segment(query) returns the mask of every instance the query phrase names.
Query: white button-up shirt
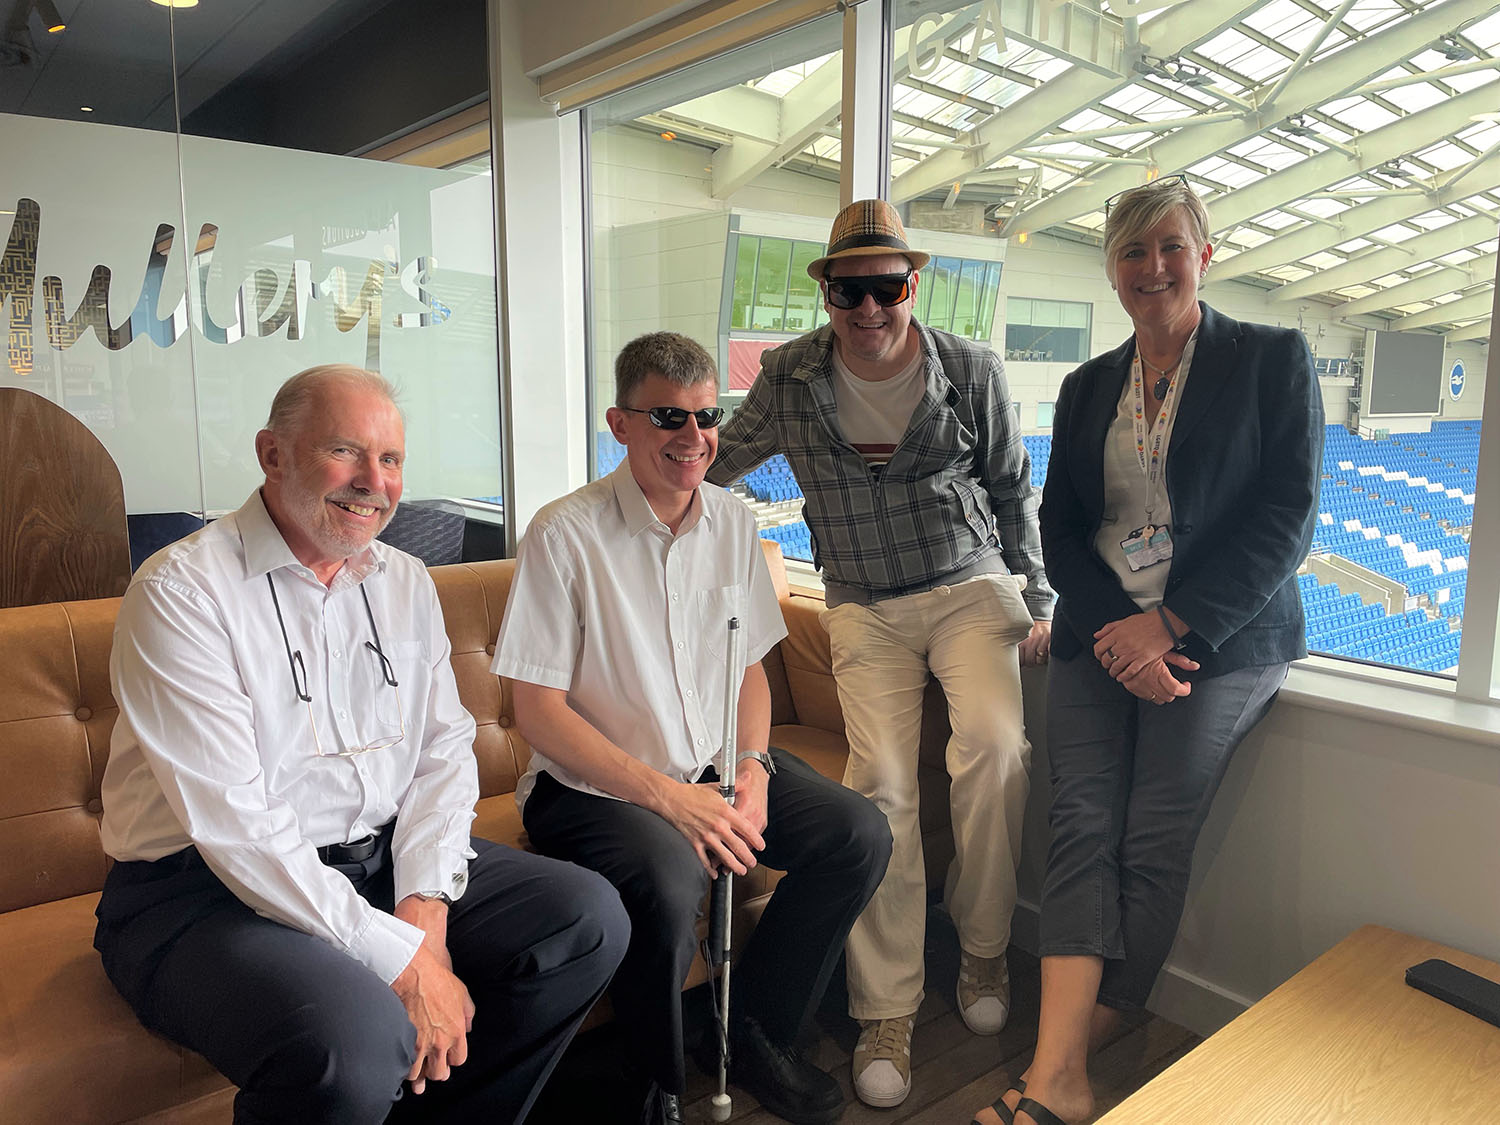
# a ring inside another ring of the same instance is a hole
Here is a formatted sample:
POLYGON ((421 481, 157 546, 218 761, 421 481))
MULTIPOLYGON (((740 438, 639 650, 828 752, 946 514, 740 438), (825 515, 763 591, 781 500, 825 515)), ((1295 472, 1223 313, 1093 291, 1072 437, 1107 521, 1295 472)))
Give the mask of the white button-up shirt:
POLYGON ((473 720, 459 700, 436 591, 421 562, 378 541, 349 560, 327 588, 293 556, 256 493, 237 511, 153 556, 133 578, 118 615, 110 663, 112 686, 119 710, 102 787, 104 849, 118 860, 156 860, 192 845, 230 890, 261 915, 324 939, 359 960, 389 984, 404 969, 421 942, 422 931, 364 902, 345 876, 319 862, 316 846, 358 840, 397 820, 392 846, 396 901, 415 892, 443 891, 456 899, 466 886, 470 826, 478 793, 473 720), (399 686, 389 687, 366 641, 374 640, 360 587, 367 593, 380 640, 399 686), (311 710, 296 694, 285 644, 303 655, 311 710), (401 743, 346 758, 337 753, 400 734, 401 743), (288 639, 284 642, 266 575, 271 574, 288 639))
MULTIPOLYGON (((760 547, 754 516, 742 502, 716 486, 704 483, 676 536, 655 516, 626 462, 612 473, 543 508, 534 518, 519 549, 517 566, 491 669, 501 676, 566 691, 571 707, 625 753, 678 780, 695 780, 711 762, 722 739, 728 619, 738 616, 744 636, 746 666, 760 660, 787 633, 760 547)), ((541 770, 576 790, 608 796, 536 751, 516 791, 522 806, 541 770)))

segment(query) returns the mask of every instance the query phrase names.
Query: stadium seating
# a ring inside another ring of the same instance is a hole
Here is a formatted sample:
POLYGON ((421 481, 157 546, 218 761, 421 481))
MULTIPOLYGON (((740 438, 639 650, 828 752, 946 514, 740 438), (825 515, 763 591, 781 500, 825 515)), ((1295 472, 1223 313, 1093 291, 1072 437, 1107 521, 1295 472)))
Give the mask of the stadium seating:
MULTIPOLYGON (((1326 427, 1320 506, 1312 554, 1340 557, 1403 584, 1411 608, 1390 615, 1331 584, 1320 585, 1310 573, 1299 577, 1307 619, 1309 650, 1431 672, 1450 673, 1456 668, 1462 620, 1481 426, 1479 420, 1436 421, 1428 433, 1396 433, 1377 439, 1364 438, 1337 424, 1326 427)), ((742 493, 765 506, 799 502, 803 495, 785 459, 778 455, 745 476, 742 493)), ((788 558, 812 562, 811 536, 806 524, 783 509, 761 510, 761 537, 776 540, 788 558)), ((1051 444, 1051 434, 1026 434, 1022 439, 1030 459, 1033 488, 1045 485, 1051 444)), ((600 473, 614 469, 624 452, 606 432, 598 442, 600 473)))

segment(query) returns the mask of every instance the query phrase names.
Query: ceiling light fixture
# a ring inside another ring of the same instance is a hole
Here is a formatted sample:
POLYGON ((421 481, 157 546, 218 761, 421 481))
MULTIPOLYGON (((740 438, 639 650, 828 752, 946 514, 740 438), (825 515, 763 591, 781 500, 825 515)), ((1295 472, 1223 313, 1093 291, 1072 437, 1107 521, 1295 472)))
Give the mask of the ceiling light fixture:
POLYGON ((94 112, 93 107, 89 106, 80 106, 80 111, 84 113, 90 113, 94 112))
POLYGON ((1281 131, 1289 135, 1309 138, 1318 136, 1317 131, 1308 125, 1306 118, 1301 114, 1294 114, 1280 127, 1281 131))
POLYGON ((1475 53, 1458 41, 1455 34, 1450 33, 1442 36, 1432 47, 1450 61, 1458 62, 1476 58, 1475 53))
POLYGON ((151 2, 159 6, 171 8, 192 8, 198 6, 199 0, 151 0, 151 2))
POLYGON ((1201 69, 1189 63, 1179 61, 1172 76, 1172 80, 1182 85, 1197 88, 1211 87, 1214 83, 1213 76, 1201 69))
POLYGON ((659 133, 660 138, 665 141, 673 141, 677 138, 674 131, 666 130, 659 133))

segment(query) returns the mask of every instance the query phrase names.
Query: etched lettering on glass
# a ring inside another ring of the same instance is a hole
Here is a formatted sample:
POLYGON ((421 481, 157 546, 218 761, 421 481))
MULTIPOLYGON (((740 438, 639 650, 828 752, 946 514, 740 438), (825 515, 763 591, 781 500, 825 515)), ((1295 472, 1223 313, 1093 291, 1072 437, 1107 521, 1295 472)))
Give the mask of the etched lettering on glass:
POLYGON ((37 265, 41 231, 41 207, 34 199, 19 199, 0 263, 0 319, 10 304, 7 361, 17 376, 31 376, 34 365, 34 314, 39 289, 46 340, 54 349, 65 351, 91 330, 104 347, 117 352, 143 337, 159 347, 168 348, 193 327, 207 343, 232 344, 247 336, 268 337, 285 329, 287 340, 298 341, 308 335, 308 300, 331 299, 334 325, 342 334, 366 324, 365 366, 378 371, 385 278, 398 278, 401 291, 419 303, 422 312, 394 314, 390 324, 397 328, 419 328, 445 323, 454 313, 429 288, 436 263, 431 256, 419 256, 403 267, 393 248, 386 247, 384 259, 370 259, 357 292, 351 296, 350 269, 334 265, 321 282, 314 281, 312 263, 296 258, 286 278, 275 268, 261 266, 236 290, 228 316, 217 320, 209 307, 208 286, 220 228, 205 222, 191 251, 186 291, 170 315, 158 316, 168 263, 176 241, 174 226, 160 223, 151 242, 141 290, 129 316, 117 326, 109 321, 110 267, 96 264, 77 304, 70 313, 62 279, 48 275, 37 285, 37 265))

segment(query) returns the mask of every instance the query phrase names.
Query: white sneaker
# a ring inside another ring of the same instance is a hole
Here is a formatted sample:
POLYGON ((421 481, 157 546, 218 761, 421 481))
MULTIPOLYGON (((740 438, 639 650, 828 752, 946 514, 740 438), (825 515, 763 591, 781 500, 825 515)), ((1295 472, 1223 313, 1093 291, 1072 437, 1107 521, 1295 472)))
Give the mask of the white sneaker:
POLYGON ((1004 1027, 1008 1019, 1010 1004, 1010 988, 1007 962, 1005 955, 989 958, 979 957, 962 950, 956 994, 958 1010, 967 1027, 976 1035, 995 1035, 1004 1027))
POLYGON ((861 1033, 852 1060, 854 1090, 858 1097, 868 1105, 879 1108, 899 1106, 908 1096, 911 1086, 911 1042, 915 1015, 889 1019, 860 1021, 861 1033))

